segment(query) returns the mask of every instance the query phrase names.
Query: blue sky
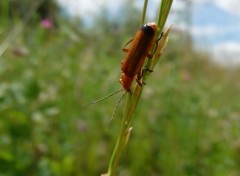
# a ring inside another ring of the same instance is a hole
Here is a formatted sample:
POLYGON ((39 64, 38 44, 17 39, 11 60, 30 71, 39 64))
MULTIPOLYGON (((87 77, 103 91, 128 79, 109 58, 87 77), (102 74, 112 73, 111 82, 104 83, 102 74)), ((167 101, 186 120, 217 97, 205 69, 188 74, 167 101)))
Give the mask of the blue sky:
POLYGON ((212 44, 213 44, 224 41, 231 41, 240 42, 240 35, 236 35, 239 33, 240 29, 240 16, 232 14, 225 10, 215 5, 214 3, 208 2, 209 3, 204 3, 195 5, 193 11, 194 11, 192 19, 193 19, 193 26, 195 26, 195 28, 203 29, 203 34, 207 29, 212 30, 208 32, 210 33, 208 34, 212 34, 207 36, 206 40, 207 40, 212 44))
MULTIPOLYGON (((192 27, 191 32, 196 42, 196 46, 202 49, 208 50, 213 56, 214 60, 218 61, 218 62, 230 65, 236 63, 240 64, 240 0, 192 0, 193 7, 192 14, 192 27)), ((90 14, 95 14, 99 13, 102 6, 105 6, 112 10, 112 12, 116 12, 121 4, 124 3, 124 0, 105 0, 67 0, 69 1, 62 0, 58 0, 70 14, 74 16, 77 15, 81 16, 84 18, 89 18, 89 13, 90 14), (84 16, 84 14, 88 14, 88 16, 84 16)), ((154 14, 157 9, 157 5, 161 0, 149 0, 149 8, 152 8, 148 12, 150 16, 154 14)), ((181 9, 182 5, 179 0, 174 0, 173 5, 173 9, 181 9)), ((174 27, 186 30, 186 26, 182 25, 174 24, 174 27)), ((142 7, 143 0, 136 0, 136 6, 142 7)))
POLYGON ((193 22, 193 27, 192 34, 195 39, 198 46, 205 46, 205 48, 213 54, 215 60, 225 64, 231 65, 236 63, 240 64, 240 32, 239 34, 240 28, 240 0, 228 0, 230 1, 224 0, 206 0, 197 2, 194 3, 192 22, 193 22))

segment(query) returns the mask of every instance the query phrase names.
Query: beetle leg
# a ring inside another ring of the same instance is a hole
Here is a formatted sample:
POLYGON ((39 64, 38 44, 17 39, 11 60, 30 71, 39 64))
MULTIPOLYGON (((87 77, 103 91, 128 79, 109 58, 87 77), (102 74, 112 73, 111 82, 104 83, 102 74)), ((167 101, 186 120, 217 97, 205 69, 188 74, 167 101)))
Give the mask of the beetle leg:
POLYGON ((153 53, 152 54, 148 53, 147 54, 146 56, 150 59, 152 58, 156 51, 158 47, 158 43, 162 37, 163 35, 163 31, 160 36, 156 41, 156 43, 154 47, 153 53))
POLYGON ((142 87, 145 83, 142 83, 141 80, 137 79, 136 80, 137 84, 142 87))
POLYGON ((142 79, 143 73, 143 72, 148 71, 148 72, 152 72, 154 71, 147 68, 145 68, 137 74, 137 79, 140 80, 142 79))
POLYGON ((129 40, 124 46, 125 47, 133 41, 133 38, 129 40))
POLYGON ((147 53, 147 56, 150 60, 153 56, 153 54, 147 53))
POLYGON ((142 71, 141 71, 137 73, 137 76, 136 81, 139 86, 144 86, 142 85, 146 83, 142 83, 141 80, 143 73, 142 75, 142 71))
POLYGON ((146 68, 142 70, 143 71, 138 72, 137 76, 136 81, 140 87, 141 86, 142 86, 146 84, 146 83, 141 81, 141 79, 145 70, 146 71, 152 72, 154 71, 146 68))
POLYGON ((130 40, 126 43, 122 49, 122 51, 123 51, 127 53, 128 53, 129 49, 128 49, 125 47, 133 41, 133 39, 130 40))
POLYGON ((140 80, 136 79, 137 84, 142 87, 144 85, 146 84, 144 82, 143 84, 140 80))
POLYGON ((122 51, 128 53, 129 51, 130 50, 126 48, 122 48, 122 51))
POLYGON ((157 40, 158 43, 159 41, 162 37, 164 33, 163 31, 160 36, 157 40))
POLYGON ((147 68, 146 68, 142 70, 145 71, 153 72, 154 71, 147 68))
MULTIPOLYGON (((151 56, 151 57, 148 58, 152 58, 152 57, 155 53, 158 47, 158 43, 161 39, 164 33, 163 31, 160 36, 156 41, 156 44, 154 48, 153 53, 151 56)), ((148 56, 148 55, 147 54, 147 56, 148 56)))

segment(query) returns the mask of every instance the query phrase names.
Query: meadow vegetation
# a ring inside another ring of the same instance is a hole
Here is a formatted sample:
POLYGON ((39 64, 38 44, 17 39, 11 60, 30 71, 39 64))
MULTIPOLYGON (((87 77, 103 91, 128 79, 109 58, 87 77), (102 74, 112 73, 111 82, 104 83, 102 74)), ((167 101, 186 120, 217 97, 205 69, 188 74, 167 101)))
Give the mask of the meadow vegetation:
MULTIPOLYGON (((56 24, 50 28, 44 28, 40 23, 41 19, 35 14, 34 18, 28 24, 24 24, 23 30, 11 43, 7 49, 0 57, 0 175, 5 176, 49 176, 54 175, 71 176, 86 176, 99 175, 105 172, 118 134, 122 116, 123 102, 116 112, 114 121, 109 129, 108 125, 115 105, 120 95, 111 98, 91 107, 81 108, 81 105, 109 94, 122 87, 118 82, 120 75, 120 64, 125 55, 121 50, 124 44, 132 37, 139 25, 137 11, 134 16, 123 16, 121 20, 109 19, 104 15, 97 18, 92 28, 87 27, 79 20, 71 20, 60 17, 56 18, 56 24)), ((185 35, 173 31, 170 35, 170 40, 161 61, 156 67, 145 87, 134 118, 134 127, 130 141, 120 164, 120 175, 124 176, 147 175, 156 176, 160 175, 169 176, 237 176, 240 172, 240 93, 239 69, 223 67, 211 62, 210 56, 206 53, 195 51, 190 39, 185 40, 185 35)), ((21 18, 14 18, 2 13, 0 17, 0 48, 5 41, 11 30, 15 28, 17 23, 21 23, 21 18)), ((0 9, 4 7, 2 2, 0 9)))

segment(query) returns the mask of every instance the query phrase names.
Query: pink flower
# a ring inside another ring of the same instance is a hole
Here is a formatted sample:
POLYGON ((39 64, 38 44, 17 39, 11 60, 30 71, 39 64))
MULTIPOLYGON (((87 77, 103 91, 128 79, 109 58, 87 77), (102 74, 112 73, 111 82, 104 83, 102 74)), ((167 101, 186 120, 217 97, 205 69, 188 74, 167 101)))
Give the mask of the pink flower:
POLYGON ((51 29, 53 27, 53 23, 51 19, 47 18, 43 19, 41 21, 41 26, 46 29, 51 29))

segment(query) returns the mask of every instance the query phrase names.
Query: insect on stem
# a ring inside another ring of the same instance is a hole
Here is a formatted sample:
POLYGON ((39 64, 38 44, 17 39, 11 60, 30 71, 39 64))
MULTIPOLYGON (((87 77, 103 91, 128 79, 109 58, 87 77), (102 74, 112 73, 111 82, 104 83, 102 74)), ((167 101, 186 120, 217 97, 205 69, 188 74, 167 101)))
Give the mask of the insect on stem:
POLYGON ((154 43, 155 36, 157 31, 157 27, 156 23, 152 22, 144 25, 138 30, 133 39, 128 42, 125 46, 131 43, 129 49, 123 48, 123 51, 127 53, 125 58, 122 62, 121 69, 122 73, 121 77, 120 82, 125 90, 129 92, 130 92, 131 85, 134 79, 137 78, 136 80, 138 84, 138 85, 142 86, 141 80, 141 76, 142 68, 144 64, 146 57, 151 58, 153 56, 149 53, 154 43))
MULTIPOLYGON (((148 57, 150 60, 153 56, 153 55, 157 49, 157 44, 156 42, 155 48, 153 54, 150 54, 150 50, 152 49, 157 31, 157 26, 155 22, 151 22, 144 25, 140 27, 140 28, 137 32, 134 38, 127 42, 122 50, 126 52, 126 56, 121 65, 121 70, 122 72, 120 82, 122 85, 122 89, 119 90, 107 96, 95 101, 82 105, 82 107, 98 103, 122 91, 126 92, 121 96, 116 105, 112 114, 112 117, 108 126, 108 128, 111 124, 113 120, 115 112, 119 105, 121 101, 127 93, 131 92, 131 88, 132 82, 136 79, 137 84, 141 86, 144 84, 141 79, 142 79, 142 72, 144 71, 143 67, 145 60, 148 57), (129 48, 124 48, 129 44, 131 44, 129 48)), ((160 40, 158 38, 157 42, 160 40)), ((151 71, 153 70, 148 70, 151 71)))
POLYGON ((106 99, 111 97, 120 92, 124 90, 125 89, 121 89, 109 95, 107 95, 107 96, 95 101, 85 104, 81 105, 81 107, 87 106, 98 103, 106 99))

